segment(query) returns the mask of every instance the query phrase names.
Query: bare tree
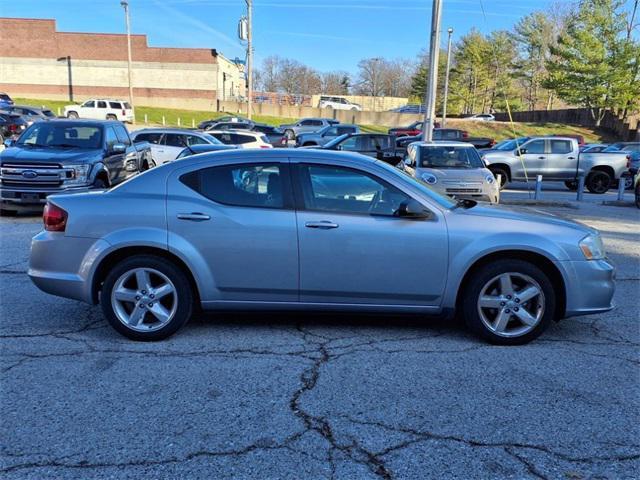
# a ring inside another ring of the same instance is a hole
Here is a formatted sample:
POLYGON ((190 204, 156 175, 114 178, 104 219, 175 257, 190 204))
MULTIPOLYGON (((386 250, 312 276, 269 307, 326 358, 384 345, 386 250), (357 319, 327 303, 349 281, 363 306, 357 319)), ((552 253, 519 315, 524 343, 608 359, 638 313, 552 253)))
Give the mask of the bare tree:
POLYGON ((332 95, 348 95, 349 83, 350 83, 348 73, 341 71, 335 71, 331 72, 326 72, 321 75, 322 84, 321 87, 321 93, 332 95))
POLYGON ((282 59, 276 55, 267 57, 263 60, 259 75, 260 77, 263 89, 268 92, 277 92, 279 85, 279 81, 280 67, 282 59))
POLYGON ((384 95, 383 79, 384 63, 384 59, 377 57, 362 59, 358 64, 358 81, 356 84, 356 92, 363 95, 373 96, 375 97, 384 95))

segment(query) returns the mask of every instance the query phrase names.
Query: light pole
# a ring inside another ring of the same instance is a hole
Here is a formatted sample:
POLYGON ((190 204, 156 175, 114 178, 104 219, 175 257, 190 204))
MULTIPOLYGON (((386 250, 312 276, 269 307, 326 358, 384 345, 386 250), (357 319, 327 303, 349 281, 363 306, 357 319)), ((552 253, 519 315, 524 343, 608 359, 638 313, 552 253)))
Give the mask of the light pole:
POLYGON ((247 109, 248 119, 252 119, 252 115, 253 75, 253 56, 252 33, 252 4, 253 0, 246 0, 247 8, 247 73, 248 89, 247 87, 248 95, 248 105, 247 109))
POLYGON ((130 22, 129 7, 128 0, 121 0, 120 4, 124 8, 125 14, 127 37, 128 64, 128 81, 129 97, 129 101, 135 121, 135 111, 133 105, 133 98, 132 75, 132 58, 131 45, 130 22))
POLYGON ((72 75, 71 56, 66 56, 57 58, 58 63, 59 62, 63 62, 63 61, 67 63, 68 77, 68 87, 69 101, 73 103, 73 88, 72 75))
POLYGON ((444 128, 446 125, 447 108, 448 96, 449 79, 451 56, 452 38, 453 28, 448 28, 448 36, 447 57, 446 70, 444 90, 443 109, 442 118, 442 127, 444 128))
POLYGON ((435 111, 439 50, 440 25, 442 0, 433 0, 431 33, 430 48, 430 63, 428 85, 426 95, 425 108, 426 106, 422 136, 424 141, 430 142, 433 138, 433 129, 435 121, 435 111))

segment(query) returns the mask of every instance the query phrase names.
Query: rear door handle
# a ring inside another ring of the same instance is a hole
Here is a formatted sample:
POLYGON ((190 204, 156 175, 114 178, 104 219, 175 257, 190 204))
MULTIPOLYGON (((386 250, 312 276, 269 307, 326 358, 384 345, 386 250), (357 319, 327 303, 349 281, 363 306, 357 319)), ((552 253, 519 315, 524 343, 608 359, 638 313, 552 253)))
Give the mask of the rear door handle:
POLYGON ((309 228, 322 229, 334 229, 339 227, 339 225, 330 221, 321 221, 317 222, 307 222, 305 223, 305 227, 309 228))
POLYGON ((197 212, 193 212, 191 213, 179 213, 177 214, 177 218, 182 220, 197 221, 205 221, 210 220, 211 217, 209 215, 197 212))
POLYGON ((541 160, 546 158, 544 156, 540 156, 539 158, 538 156, 538 159, 542 159, 541 160))
POLYGON ((575 160, 575 157, 571 156, 573 157, 567 157, 568 160, 575 160))

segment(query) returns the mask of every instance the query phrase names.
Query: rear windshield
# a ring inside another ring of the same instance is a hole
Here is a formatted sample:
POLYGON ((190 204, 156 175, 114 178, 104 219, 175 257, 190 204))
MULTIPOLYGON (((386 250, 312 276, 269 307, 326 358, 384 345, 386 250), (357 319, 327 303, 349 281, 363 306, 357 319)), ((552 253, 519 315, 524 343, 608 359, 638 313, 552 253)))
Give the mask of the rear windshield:
POLYGON ((475 148, 452 146, 430 146, 419 148, 420 161, 420 165, 425 168, 483 168, 484 164, 475 148))
POLYGON ((6 94, 0 94, 0 99, 5 100, 11 100, 11 98, 6 94))
POLYGON ((102 141, 102 132, 100 127, 96 126, 67 124, 52 122, 37 122, 30 127, 18 138, 17 145, 28 146, 43 146, 69 148, 79 148, 96 149, 101 147, 102 141))

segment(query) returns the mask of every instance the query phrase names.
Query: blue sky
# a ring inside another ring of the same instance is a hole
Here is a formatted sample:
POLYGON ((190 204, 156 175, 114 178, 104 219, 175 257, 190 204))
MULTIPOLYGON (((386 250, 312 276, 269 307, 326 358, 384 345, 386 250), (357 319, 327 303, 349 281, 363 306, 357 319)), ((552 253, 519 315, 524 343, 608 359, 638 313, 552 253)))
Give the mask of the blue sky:
MULTIPOLYGON (((261 58, 274 54, 294 58, 322 71, 341 70, 353 73, 359 60, 366 57, 413 58, 428 44, 432 0, 254 0, 254 37, 256 58, 259 66, 261 58)), ((237 20, 245 11, 245 0, 130 0, 133 33, 148 34, 150 46, 216 48, 228 57, 244 57, 244 51, 236 37, 237 20)), ((0 0, 0 17, 56 18, 59 30, 118 33, 124 32, 123 10, 118 0, 0 0)), ((474 27, 485 32, 497 29, 510 29, 522 15, 549 5, 554 0, 443 0, 443 42, 446 42, 446 28, 454 27, 454 40, 474 27)))

